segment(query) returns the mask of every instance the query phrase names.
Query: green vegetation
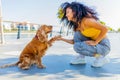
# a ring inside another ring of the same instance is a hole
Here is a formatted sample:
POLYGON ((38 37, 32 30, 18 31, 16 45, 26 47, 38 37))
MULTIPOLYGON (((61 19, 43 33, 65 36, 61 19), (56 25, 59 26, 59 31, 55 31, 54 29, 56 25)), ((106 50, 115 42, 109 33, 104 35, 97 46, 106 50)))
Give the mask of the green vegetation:
POLYGON ((59 19, 61 19, 64 15, 63 9, 61 7, 60 9, 59 7, 58 12, 57 14, 59 19))
POLYGON ((120 32, 120 28, 119 27, 117 31, 120 32))
MULTIPOLYGON (((117 32, 111 27, 107 26, 107 27, 110 33, 111 32, 117 32)), ((102 21, 100 21, 101 24, 106 25, 106 23, 102 21)), ((118 29, 117 33, 119 31, 120 32, 118 29)))

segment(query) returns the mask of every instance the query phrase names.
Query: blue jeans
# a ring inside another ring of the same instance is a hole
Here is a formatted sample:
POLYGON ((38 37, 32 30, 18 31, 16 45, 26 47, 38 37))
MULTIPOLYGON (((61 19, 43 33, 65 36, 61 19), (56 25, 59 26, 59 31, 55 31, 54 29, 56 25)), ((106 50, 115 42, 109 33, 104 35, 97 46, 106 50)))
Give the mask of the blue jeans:
POLYGON ((110 43, 108 38, 105 38, 98 43, 98 44, 94 46, 86 44, 85 41, 90 40, 92 39, 89 38, 84 36, 78 31, 77 30, 74 34, 74 50, 78 53, 86 56, 90 56, 93 57, 95 53, 102 54, 100 55, 106 56, 110 51, 110 43))

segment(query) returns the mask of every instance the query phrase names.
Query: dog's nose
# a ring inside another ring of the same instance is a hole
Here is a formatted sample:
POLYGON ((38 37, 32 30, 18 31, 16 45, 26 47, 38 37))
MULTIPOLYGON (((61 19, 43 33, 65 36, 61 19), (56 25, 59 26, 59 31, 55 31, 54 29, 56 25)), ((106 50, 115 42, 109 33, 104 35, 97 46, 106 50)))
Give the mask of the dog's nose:
POLYGON ((49 26, 51 28, 54 26, 49 26))
POLYGON ((54 28, 52 27, 54 26, 49 26, 50 29, 54 28))

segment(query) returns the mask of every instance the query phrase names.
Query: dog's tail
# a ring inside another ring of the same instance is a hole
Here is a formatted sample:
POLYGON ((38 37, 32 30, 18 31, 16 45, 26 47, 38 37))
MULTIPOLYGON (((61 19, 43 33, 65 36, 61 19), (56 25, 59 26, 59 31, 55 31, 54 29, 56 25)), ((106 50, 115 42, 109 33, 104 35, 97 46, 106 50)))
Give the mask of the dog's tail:
POLYGON ((0 66, 0 68, 4 68, 8 67, 17 66, 19 64, 19 60, 18 62, 10 64, 7 64, 0 66))

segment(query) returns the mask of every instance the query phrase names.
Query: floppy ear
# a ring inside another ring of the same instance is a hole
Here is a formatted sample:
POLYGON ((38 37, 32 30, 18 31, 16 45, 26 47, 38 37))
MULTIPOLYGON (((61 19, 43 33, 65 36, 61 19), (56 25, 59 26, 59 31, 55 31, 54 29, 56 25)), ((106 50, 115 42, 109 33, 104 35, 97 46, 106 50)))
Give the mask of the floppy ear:
POLYGON ((37 34, 36 34, 39 40, 39 41, 44 42, 46 41, 46 35, 44 31, 45 30, 41 30, 41 29, 37 31, 37 34))

